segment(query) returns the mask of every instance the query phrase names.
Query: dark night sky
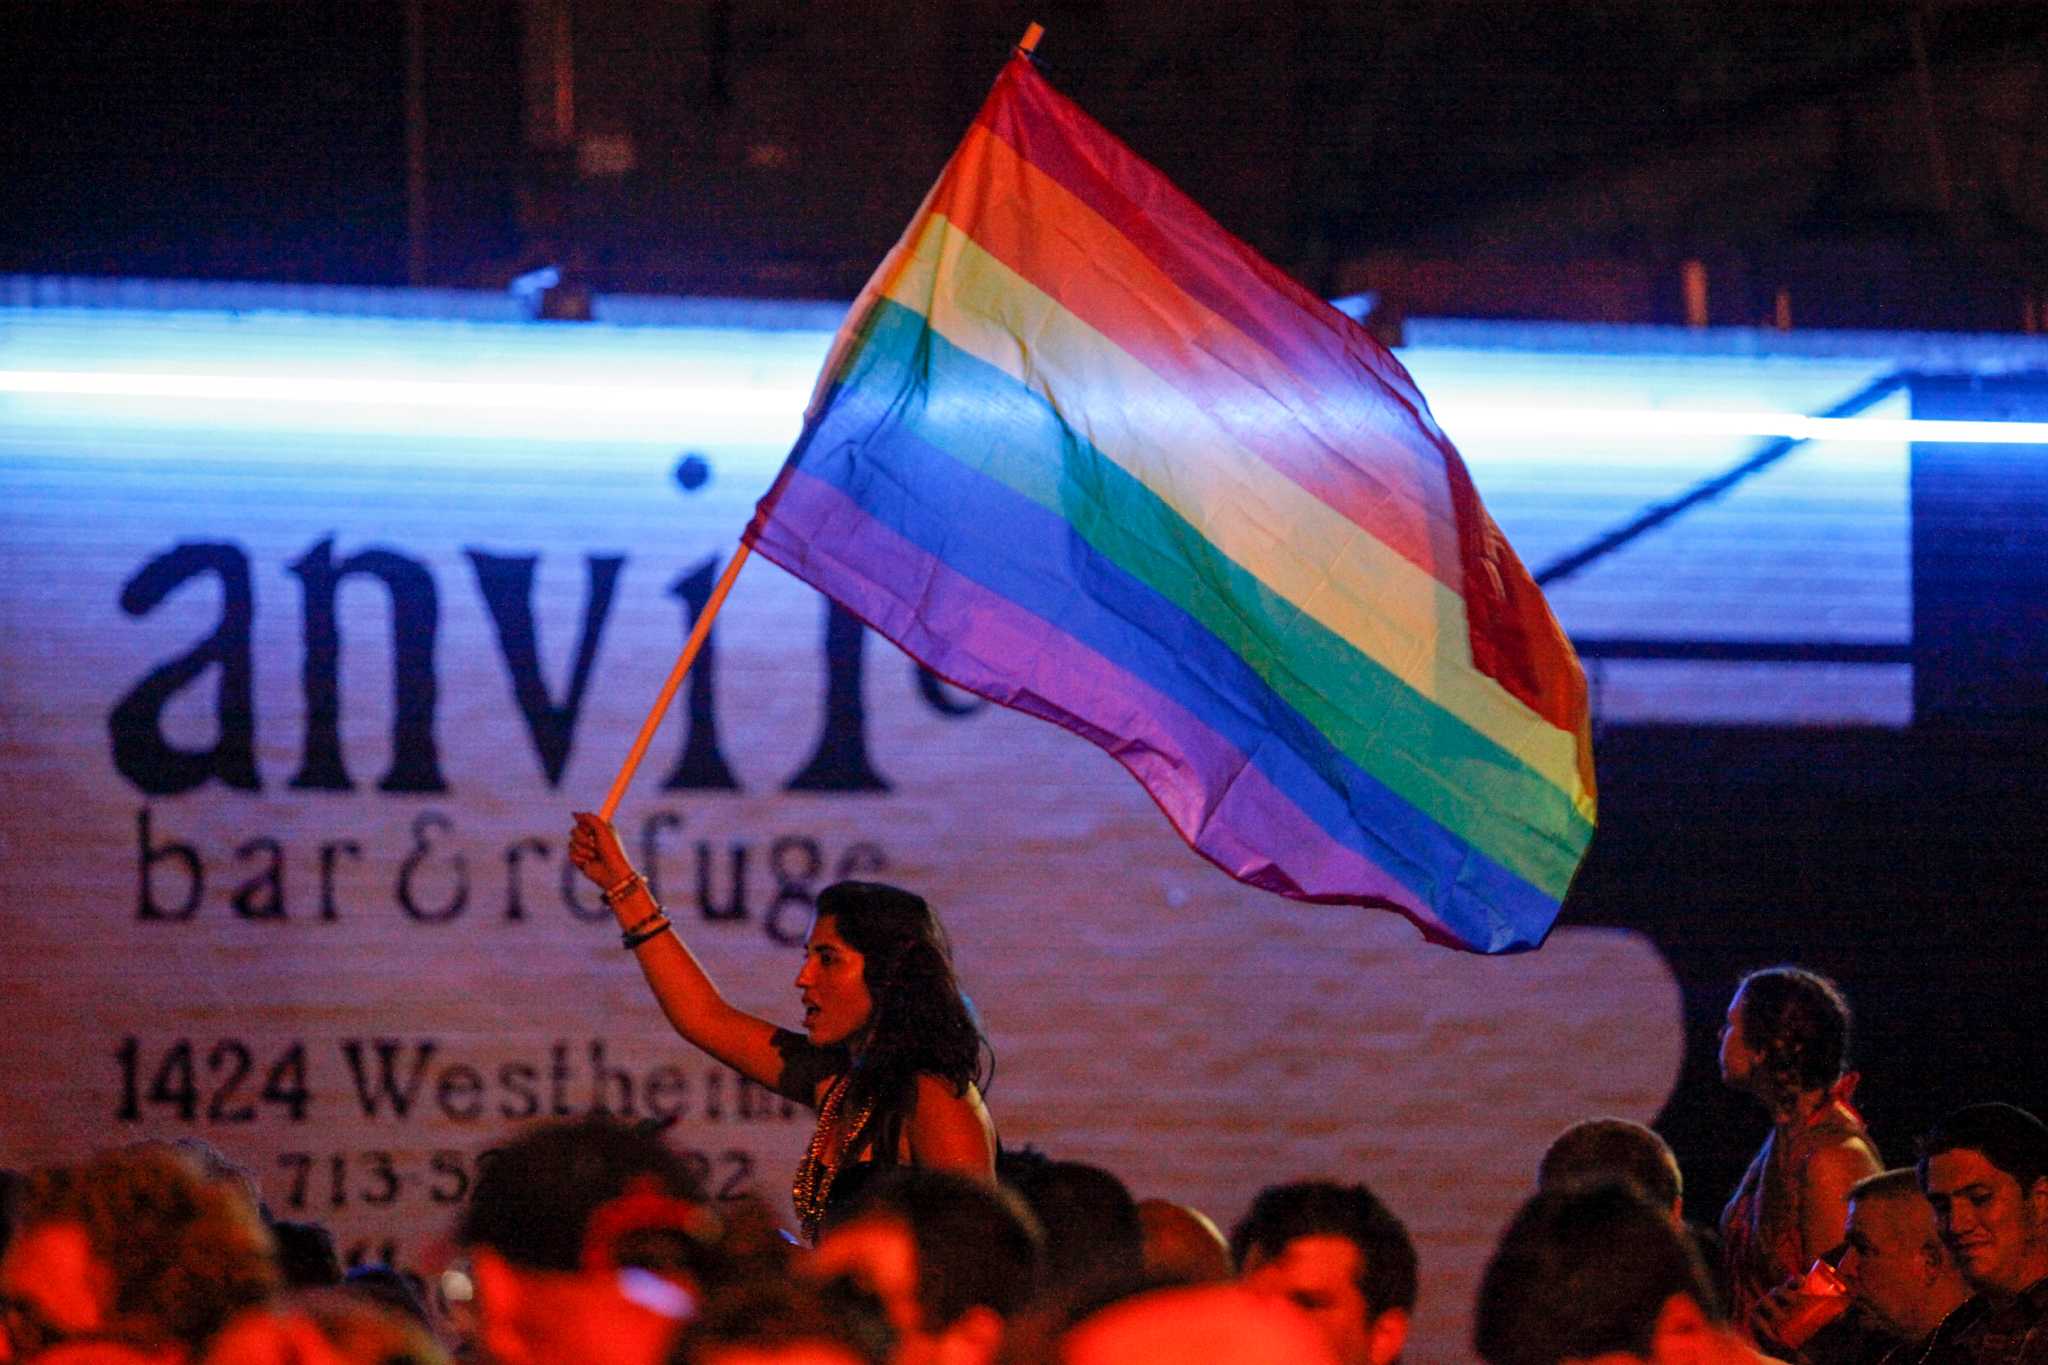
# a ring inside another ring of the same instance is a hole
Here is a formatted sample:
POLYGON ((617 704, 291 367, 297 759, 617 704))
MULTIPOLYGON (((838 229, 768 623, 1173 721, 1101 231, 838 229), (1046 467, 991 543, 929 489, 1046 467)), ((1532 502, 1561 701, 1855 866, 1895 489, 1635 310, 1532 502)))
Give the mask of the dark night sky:
POLYGON ((28 165, 9 181, 0 269, 92 274, 271 275, 270 263, 317 256, 338 279, 375 276, 404 251, 403 134, 397 6, 389 0, 320 5, 40 4, 16 7, 11 18, 21 51, 35 56, 17 69, 28 165))
MULTIPOLYGON (((1108 46, 1119 15, 1097 0, 1050 0, 1035 6, 985 5, 964 23, 1008 36, 991 41, 990 76, 1021 12, 1046 21, 1048 73, 1113 129, 1142 128, 1141 150, 1197 195, 1228 182, 1235 168, 1213 164, 1201 134, 1207 118, 1270 119, 1284 124, 1295 220, 1279 235, 1316 236, 1344 252, 1410 244, 1418 223, 1454 227, 1460 216, 1538 188, 1565 169, 1614 161, 1908 69, 1910 15, 1922 10, 1939 57, 2037 42, 2048 29, 2048 6, 2012 0, 1855 0, 1854 4, 1745 0, 1384 0, 1383 4, 1305 3, 1288 10, 1291 37, 1263 55, 1282 75, 1258 85, 1257 107, 1216 107, 1212 66, 1243 59, 1224 42, 1147 53, 1108 46)), ((12 90, 18 166, 0 193, 0 271, 398 282, 405 256, 402 0, 55 0, 12 7, 19 79, 12 90)), ((434 191, 451 278, 519 252, 515 199, 528 175, 519 133, 519 0, 453 0, 437 21, 432 90, 434 191)), ((825 23, 800 4, 715 0, 697 9, 737 17, 743 44, 753 10, 825 23)), ((902 211, 884 194, 876 222, 847 224, 854 255, 894 235, 902 211)), ((947 76, 967 114, 982 82, 947 76)), ((925 103, 928 117, 952 115, 942 99, 925 103)))

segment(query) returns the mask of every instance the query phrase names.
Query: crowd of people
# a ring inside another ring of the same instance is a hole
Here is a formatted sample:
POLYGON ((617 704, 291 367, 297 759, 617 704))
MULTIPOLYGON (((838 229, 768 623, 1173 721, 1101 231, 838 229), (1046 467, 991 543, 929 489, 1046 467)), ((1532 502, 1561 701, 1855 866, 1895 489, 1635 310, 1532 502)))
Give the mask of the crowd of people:
MULTIPOLYGON (((717 1201, 657 1130, 596 1116, 522 1131, 483 1163, 452 1234, 461 1258, 428 1281, 384 1266, 343 1271, 322 1228, 270 1218, 248 1176, 202 1143, 146 1143, 8 1176, 0 1209, 0 1365, 443 1365, 1193 1365, 1392 1365, 1402 1357, 1424 1270, 1400 1216, 1349 1171, 1262 1188, 1227 1237, 1201 1209, 1135 1197, 1109 1170, 1000 1146, 980 1089, 985 1045, 929 907, 902 889, 851 882, 824 891, 796 984, 806 1009, 801 1035, 729 1005, 679 940, 601 821, 581 817, 571 855, 618 913, 623 937, 676 1031, 740 1071, 818 1110, 817 1129, 796 1176, 790 1230, 760 1198, 717 1201)), ((1719 1052, 1723 1080, 1762 1103, 1772 1126, 1733 1196, 1710 1227, 1688 1220, 1681 1163, 1654 1130, 1626 1119, 1590 1118, 1557 1135, 1535 1173, 1534 1192, 1500 1235, 1472 1306, 1472 1354, 1491 1365, 1650 1361, 1665 1365, 2048 1365, 2048 1128, 2026 1110, 1994 1102, 1958 1109, 1921 1138, 1913 1165, 1886 1169, 1853 1103, 1848 1004, 1824 977, 1782 966, 1745 977, 1731 1002, 1719 1052)))
MULTIPOLYGON (((764 1201, 711 1201, 692 1168, 649 1127, 590 1118, 542 1125, 515 1137, 486 1164, 454 1230, 460 1257, 430 1280, 372 1265, 344 1273, 320 1228, 270 1219, 244 1174, 200 1143, 146 1143, 11 1176, 0 1234, 0 1362, 82 1365, 710 1365, 1060 1365, 1390 1365, 1401 1358, 1422 1275, 1402 1220, 1363 1184, 1311 1179, 1264 1188, 1227 1238, 1199 1209, 1134 1197, 1111 1172, 1030 1152, 1005 1154, 998 1181, 907 1165, 880 1173, 823 1218, 813 1246, 780 1227, 764 1201)), ((2022 1109, 1990 1103, 1958 1110, 1926 1135, 1917 1166, 1881 1171, 1849 1187, 1841 1233, 1818 1260, 1835 1265, 1841 1292, 1818 1292, 1796 1276, 1744 1320, 1728 1316, 1733 1242, 1687 1223, 1679 1162, 1651 1128, 1611 1117, 1574 1124, 1544 1154, 1532 1196, 1501 1234, 1473 1306, 1473 1355, 1491 1365, 1560 1365, 1564 1362, 1884 1362, 1889 1365, 2048 1361, 2048 1129, 2022 1109)))

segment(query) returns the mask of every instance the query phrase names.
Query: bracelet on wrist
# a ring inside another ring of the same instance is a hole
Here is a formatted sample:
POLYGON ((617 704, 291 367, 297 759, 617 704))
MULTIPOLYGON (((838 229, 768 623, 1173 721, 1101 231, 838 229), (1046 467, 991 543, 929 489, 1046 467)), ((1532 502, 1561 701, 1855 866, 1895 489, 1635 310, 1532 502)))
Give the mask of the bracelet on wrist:
POLYGON ((631 937, 665 920, 665 910, 657 903, 653 912, 636 923, 626 926, 622 932, 622 937, 631 937))
POLYGON ((669 931, 672 923, 664 916, 657 917, 657 921, 646 928, 637 932, 622 933, 622 946, 630 952, 669 931))
POLYGON ((600 900, 609 907, 614 906, 632 892, 633 888, 644 885, 644 878, 639 872, 633 871, 616 884, 601 891, 600 900))

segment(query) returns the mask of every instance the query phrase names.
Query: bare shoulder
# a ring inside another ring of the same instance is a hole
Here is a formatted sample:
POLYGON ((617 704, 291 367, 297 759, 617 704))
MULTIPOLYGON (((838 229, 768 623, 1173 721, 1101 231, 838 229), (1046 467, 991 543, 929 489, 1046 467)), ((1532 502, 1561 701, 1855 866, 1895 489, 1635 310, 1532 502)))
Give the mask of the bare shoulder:
POLYGON ((1850 1136, 1814 1150, 1806 1165, 1805 1178, 1809 1184, 1845 1187, 1881 1170, 1881 1164, 1871 1144, 1861 1136, 1850 1136))
POLYGON ((977 1088, 970 1083, 963 1094, 957 1093, 949 1083, 937 1076, 921 1073, 916 1077, 916 1091, 907 1134, 913 1162, 924 1168, 955 1170, 992 1180, 994 1176, 995 1134, 993 1122, 977 1088))

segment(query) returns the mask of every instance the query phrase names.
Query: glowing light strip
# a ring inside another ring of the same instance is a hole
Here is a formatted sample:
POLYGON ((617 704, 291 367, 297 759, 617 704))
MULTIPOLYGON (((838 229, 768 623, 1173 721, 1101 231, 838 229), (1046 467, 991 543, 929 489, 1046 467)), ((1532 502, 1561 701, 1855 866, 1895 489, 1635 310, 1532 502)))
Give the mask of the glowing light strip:
MULTIPOLYGON (((601 411, 613 415, 702 417, 707 411, 750 416, 799 413, 810 394, 809 380, 659 384, 442 381, 375 378, 295 377, 119 371, 0 370, 0 394, 166 399, 194 402, 265 402, 370 405, 456 410, 551 412, 601 411)), ((1935 442, 2023 446, 2048 445, 2048 422, 1863 417, 1827 418, 1787 412, 1495 405, 1457 401, 1432 405, 1439 421, 1452 436, 1666 438, 1736 437, 1902 444, 1935 442)))
POLYGON ((757 413, 769 405, 799 411, 809 395, 809 383, 682 383, 640 386, 590 383, 431 381, 374 378, 290 377, 102 371, 0 370, 0 392, 30 395, 170 399, 203 402, 270 402, 380 405, 442 409, 561 411, 594 410, 635 415, 699 414, 707 407, 757 413))
POLYGON ((1828 418, 1786 412, 1659 409, 1622 409, 1554 406, 1498 406, 1475 403, 1432 403, 1432 409, 1441 424, 1452 436, 1535 437, 1567 436, 1637 438, 1646 436, 1672 438, 1739 437, 1870 443, 1958 443, 1996 445, 2048 445, 2048 422, 1862 417, 1828 418))

